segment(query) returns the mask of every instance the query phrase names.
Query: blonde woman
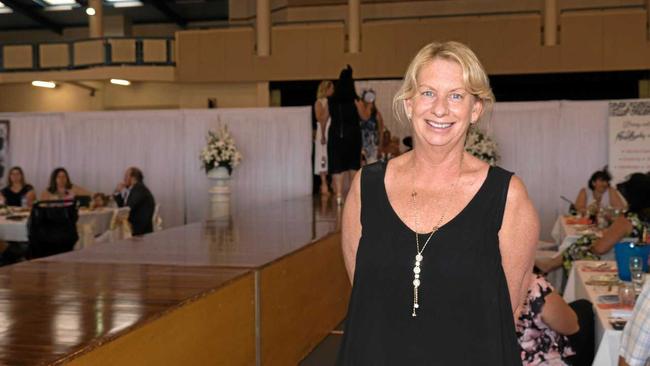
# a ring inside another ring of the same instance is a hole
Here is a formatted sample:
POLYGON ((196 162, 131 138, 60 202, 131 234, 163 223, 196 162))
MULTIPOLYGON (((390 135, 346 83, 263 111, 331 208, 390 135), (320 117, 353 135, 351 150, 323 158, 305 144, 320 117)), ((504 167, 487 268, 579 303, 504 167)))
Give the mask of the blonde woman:
POLYGON ((409 124, 413 132, 414 149, 389 161, 365 166, 355 177, 344 207, 342 223, 342 242, 344 259, 353 287, 337 365, 522 365, 514 322, 528 289, 539 230, 538 218, 521 180, 501 168, 493 167, 463 151, 469 126, 477 122, 494 101, 486 73, 476 56, 467 46, 456 42, 430 43, 420 50, 408 68, 401 88, 394 97, 394 108, 399 119, 409 124))
POLYGON ((317 127, 314 139, 314 174, 320 176, 320 191, 322 195, 329 195, 329 190, 327 180, 328 165, 327 156, 327 137, 331 120, 328 107, 328 98, 334 93, 334 87, 332 82, 328 80, 324 80, 319 85, 317 92, 317 99, 314 105, 314 109, 317 122, 317 127))

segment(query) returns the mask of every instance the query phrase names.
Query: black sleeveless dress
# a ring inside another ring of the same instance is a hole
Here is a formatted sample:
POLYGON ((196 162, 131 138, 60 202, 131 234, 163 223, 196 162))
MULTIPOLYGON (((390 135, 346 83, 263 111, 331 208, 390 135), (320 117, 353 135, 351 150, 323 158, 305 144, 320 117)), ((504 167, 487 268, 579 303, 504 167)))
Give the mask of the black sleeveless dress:
MULTIPOLYGON (((362 234, 357 252, 354 281, 343 338, 337 361, 337 365, 473 365, 506 366, 522 364, 515 329, 506 279, 501 264, 498 235, 502 220, 511 173, 497 167, 490 168, 485 181, 466 207, 455 217, 436 232, 423 253, 421 268, 417 317, 412 317, 413 299, 413 269, 416 252, 415 235, 396 214, 389 202, 384 183, 386 163, 380 162, 363 167, 361 179, 361 212, 362 234)), ((421 244, 427 236, 421 235, 421 244)))

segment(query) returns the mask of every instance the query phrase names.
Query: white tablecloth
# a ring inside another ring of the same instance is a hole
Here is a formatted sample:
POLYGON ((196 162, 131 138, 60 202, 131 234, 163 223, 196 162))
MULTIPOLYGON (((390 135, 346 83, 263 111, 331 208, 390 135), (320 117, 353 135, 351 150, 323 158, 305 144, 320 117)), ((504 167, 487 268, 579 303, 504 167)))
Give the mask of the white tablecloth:
POLYGON ((558 251, 560 253, 562 252, 578 239, 582 235, 579 234, 576 226, 567 224, 567 218, 561 214, 557 219, 553 227, 551 234, 552 237, 559 246, 558 251))
MULTIPOLYGON (((552 229, 551 235, 558 245, 559 245, 558 250, 556 255, 559 255, 582 236, 588 233, 595 233, 599 230, 593 228, 587 228, 586 225, 571 225, 567 223, 567 216, 559 215, 552 229)), ((602 260, 614 260, 614 251, 612 250, 601 256, 602 260)), ((636 242, 637 238, 623 238, 621 242, 636 242)))
MULTIPOLYGON (((81 210, 79 212, 79 219, 77 224, 78 228, 82 227, 84 225, 91 225, 94 235, 100 235, 109 229, 111 220, 115 211, 113 208, 103 208, 91 211, 81 210)), ((5 216, 0 217, 0 240, 9 241, 24 242, 28 242, 27 219, 28 213, 25 213, 25 219, 18 221, 8 220, 5 216)))
MULTIPOLYGON (((614 310, 607 310, 601 309, 597 306, 598 296, 609 294, 618 294, 618 287, 613 285, 611 290, 604 286, 590 286, 585 283, 593 276, 605 275, 609 273, 599 272, 583 271, 581 268, 585 266, 593 266, 602 263, 607 263, 607 267, 616 268, 615 261, 575 261, 571 270, 565 291, 563 296, 566 302, 571 302, 580 299, 586 299, 592 302, 595 315, 595 337, 596 355, 592 366, 614 366, 618 364, 618 358, 620 342, 622 331, 616 330, 612 328, 608 321, 609 316, 614 310)), ((632 310, 627 311, 615 310, 618 313, 620 313, 632 315, 632 310)), ((617 275, 614 271, 611 275, 617 275)), ((646 281, 650 280, 647 276, 646 281)))

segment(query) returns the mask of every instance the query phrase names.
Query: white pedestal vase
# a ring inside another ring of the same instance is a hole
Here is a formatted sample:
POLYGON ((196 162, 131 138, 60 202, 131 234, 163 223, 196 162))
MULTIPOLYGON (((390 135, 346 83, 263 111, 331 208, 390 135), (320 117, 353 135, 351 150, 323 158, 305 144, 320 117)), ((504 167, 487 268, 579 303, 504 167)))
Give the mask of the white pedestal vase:
POLYGON ((231 197, 230 184, 231 178, 228 169, 223 166, 218 166, 209 171, 207 175, 209 179, 213 180, 214 184, 209 190, 211 203, 210 210, 210 219, 227 219, 230 215, 230 205, 231 197))

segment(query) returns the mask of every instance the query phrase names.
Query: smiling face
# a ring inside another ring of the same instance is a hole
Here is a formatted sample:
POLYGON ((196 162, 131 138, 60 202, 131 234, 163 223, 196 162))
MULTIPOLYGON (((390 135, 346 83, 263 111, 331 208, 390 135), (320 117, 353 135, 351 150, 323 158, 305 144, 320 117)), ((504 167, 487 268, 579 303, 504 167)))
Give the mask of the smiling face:
POLYGON ((12 185, 23 185, 23 177, 21 171, 17 169, 12 169, 10 173, 10 181, 12 185))
POLYGON ((471 122, 477 121, 481 114, 482 104, 480 100, 468 92, 463 80, 463 72, 461 67, 457 62, 439 58, 432 61, 422 66, 417 76, 417 84, 414 96, 404 101, 406 114, 410 118, 416 142, 416 146, 421 144, 438 147, 463 145, 467 131, 471 122))
POLYGON ((64 171, 59 171, 56 176, 56 180, 57 188, 61 189, 61 190, 66 188, 69 183, 69 179, 67 175, 64 171))
POLYGON ((609 187, 609 183, 605 180, 601 179, 597 179, 593 181, 594 191, 601 194, 605 193, 609 187))

